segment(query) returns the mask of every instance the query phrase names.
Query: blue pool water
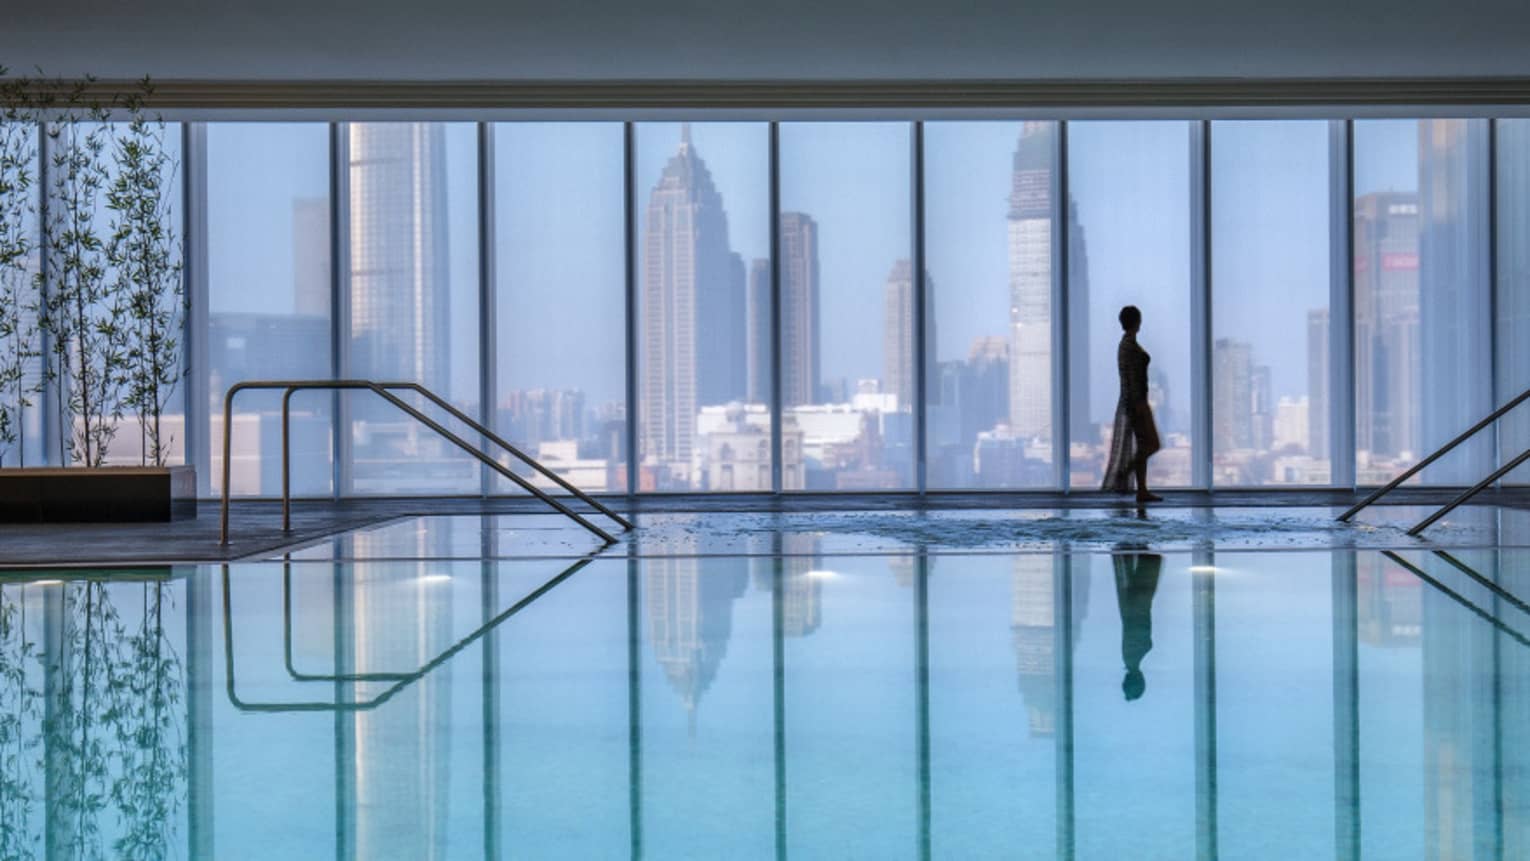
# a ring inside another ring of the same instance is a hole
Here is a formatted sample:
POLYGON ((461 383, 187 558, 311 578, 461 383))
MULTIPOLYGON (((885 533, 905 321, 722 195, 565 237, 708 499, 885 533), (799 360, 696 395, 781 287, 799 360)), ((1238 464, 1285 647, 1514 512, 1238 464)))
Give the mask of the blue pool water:
MULTIPOLYGON (((326 541, 282 559, 98 574, 0 574, 0 857, 465 858, 1461 858, 1530 858, 1530 616, 1515 603, 1530 595, 1530 552, 1501 545, 1436 550, 1400 541, 1389 551, 1317 538, 1260 549, 1203 535, 1187 550, 1140 541, 1039 552, 902 542, 874 530, 851 535, 826 526, 762 531, 706 553, 655 528, 646 555, 620 547, 589 560, 552 551, 578 542, 544 519, 412 519, 326 541)), ((689 531, 731 534, 715 521, 689 531)))

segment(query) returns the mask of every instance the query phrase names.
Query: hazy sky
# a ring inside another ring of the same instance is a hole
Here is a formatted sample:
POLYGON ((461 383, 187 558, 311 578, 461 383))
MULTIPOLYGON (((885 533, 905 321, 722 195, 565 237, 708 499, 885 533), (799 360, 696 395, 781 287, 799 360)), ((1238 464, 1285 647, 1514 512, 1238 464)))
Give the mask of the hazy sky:
MULTIPOLYGON (((624 385, 622 128, 619 123, 527 123, 496 126, 499 392, 532 387, 583 388, 593 405, 621 399, 624 385)), ((1217 334, 1252 342, 1256 361, 1272 365, 1276 396, 1305 394, 1305 313, 1328 303, 1327 126, 1325 122, 1215 122, 1213 142, 1214 318, 1217 334)), ((1070 125, 1070 181, 1087 244, 1090 305, 1091 354, 1088 359, 1094 414, 1103 419, 1115 403, 1115 312, 1125 301, 1139 304, 1147 318, 1142 340, 1168 377, 1176 410, 1188 408, 1189 125, 1182 122, 1078 122, 1070 125)), ((812 215, 820 225, 824 379, 882 375, 883 289, 893 262, 910 254, 910 130, 906 123, 788 123, 781 126, 781 206, 812 215)), ((289 313, 293 306, 293 200, 328 196, 327 125, 246 123, 209 126, 209 218, 213 309, 289 313)), ((927 123, 926 128, 927 263, 934 283, 939 359, 964 358, 974 337, 1005 334, 1009 301, 1005 210, 1019 123, 927 123)), ((471 124, 451 124, 447 133, 452 309, 452 396, 472 399, 477 387, 475 131, 471 124)), ((694 124, 692 140, 713 175, 729 215, 732 247, 747 259, 768 254, 768 130, 764 123, 694 124)), ((1417 124, 1406 121, 1356 122, 1356 192, 1417 187, 1417 124)), ((679 139, 678 123, 640 124, 636 156, 638 213, 679 139)))

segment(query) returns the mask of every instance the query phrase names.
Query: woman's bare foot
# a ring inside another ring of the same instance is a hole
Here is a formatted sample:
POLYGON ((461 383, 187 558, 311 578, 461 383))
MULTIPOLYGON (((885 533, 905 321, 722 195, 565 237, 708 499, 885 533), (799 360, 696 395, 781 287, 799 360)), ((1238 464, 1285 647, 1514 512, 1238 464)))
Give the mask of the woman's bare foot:
POLYGON ((1158 502, 1162 501, 1162 497, 1147 491, 1139 491, 1136 495, 1136 501, 1140 503, 1151 502, 1158 502))

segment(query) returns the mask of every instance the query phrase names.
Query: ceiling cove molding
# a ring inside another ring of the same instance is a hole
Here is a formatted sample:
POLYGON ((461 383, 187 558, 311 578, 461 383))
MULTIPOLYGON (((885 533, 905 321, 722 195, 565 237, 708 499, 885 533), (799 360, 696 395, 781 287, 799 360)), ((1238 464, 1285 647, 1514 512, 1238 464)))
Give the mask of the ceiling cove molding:
MULTIPOLYGON (((877 81, 757 80, 682 81, 678 80, 500 81, 379 81, 343 80, 273 81, 155 80, 150 105, 164 111, 358 110, 451 111, 693 111, 934 110, 1002 111, 1148 109, 1329 109, 1347 107, 1443 107, 1530 106, 1530 78, 1213 79, 1101 80, 881 80, 877 81)), ((102 80, 90 85, 103 94, 134 91, 139 82, 102 80)))

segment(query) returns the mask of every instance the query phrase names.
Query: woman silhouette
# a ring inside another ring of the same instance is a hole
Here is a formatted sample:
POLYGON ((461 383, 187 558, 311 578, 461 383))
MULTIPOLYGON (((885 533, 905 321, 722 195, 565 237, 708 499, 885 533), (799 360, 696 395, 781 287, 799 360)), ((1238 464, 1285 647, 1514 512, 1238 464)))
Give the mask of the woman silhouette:
POLYGON ((1124 331, 1118 349, 1118 365, 1121 389, 1112 435, 1110 455, 1106 468, 1102 489, 1122 493, 1130 491, 1129 476, 1136 474, 1136 500, 1140 502, 1161 501, 1160 497, 1149 492, 1147 484, 1147 460, 1161 447, 1148 396, 1148 366, 1151 356, 1137 344, 1136 335, 1141 325, 1142 315, 1138 308, 1129 304, 1121 309, 1119 319, 1124 331))

